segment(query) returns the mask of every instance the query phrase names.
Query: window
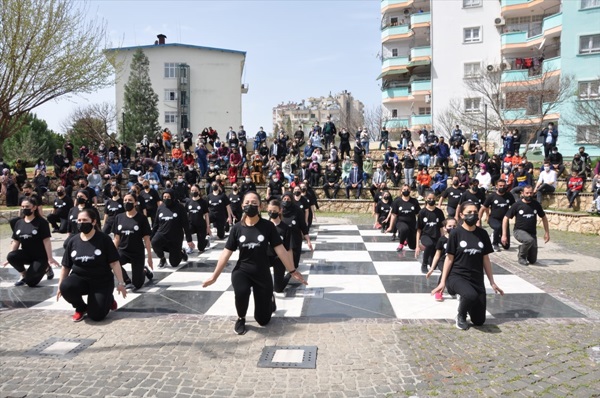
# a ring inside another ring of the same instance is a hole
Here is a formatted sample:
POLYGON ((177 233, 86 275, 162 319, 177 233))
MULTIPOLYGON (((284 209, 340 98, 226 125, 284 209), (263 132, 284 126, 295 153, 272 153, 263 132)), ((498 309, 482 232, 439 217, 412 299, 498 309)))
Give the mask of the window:
POLYGON ((176 123, 177 117, 177 112, 165 112, 165 124, 171 124, 176 123))
POLYGON ((395 48, 391 50, 392 57, 398 57, 398 50, 399 49, 395 48))
POLYGON ((167 89, 165 91, 165 101, 176 101, 177 99, 177 90, 167 89))
POLYGON ((579 99, 584 100, 595 99, 599 99, 600 85, 600 80, 595 80, 597 81, 579 82, 579 99))
POLYGON ((419 115, 430 115, 431 113, 431 107, 419 107, 418 112, 419 115))
POLYGON ((576 139, 576 144, 587 144, 600 145, 600 131, 597 127, 591 126, 577 126, 576 139))
POLYGON ((481 0, 463 0, 463 8, 466 8, 477 7, 481 5, 481 0))
POLYGON ((473 63, 465 63, 464 66, 464 78, 468 78, 479 77, 480 75, 481 64, 479 62, 475 62, 473 63))
POLYGON ((392 109, 392 113, 391 117, 393 118, 397 118, 398 116, 398 110, 396 109, 392 109))
POLYGON ((167 78, 175 78, 177 75, 177 68, 176 63, 165 63, 164 72, 164 77, 167 78))
POLYGON ((479 98, 465 98, 464 100, 464 104, 465 112, 468 113, 472 113, 479 112, 481 111, 480 107, 481 103, 481 99, 479 98))
POLYGON ((600 34, 596 35, 580 36, 580 47, 579 54, 585 54, 596 53, 600 52, 600 34))
POLYGON ((390 20, 390 25, 393 26, 398 26, 398 17, 392 17, 390 20))
POLYGON ((600 7, 600 0, 581 0, 581 9, 584 9, 596 7, 600 7))
POLYGON ((188 101, 187 92, 185 91, 181 91, 180 95, 181 101, 181 105, 184 106, 188 105, 188 101))
POLYGON ((464 31, 463 39, 463 43, 475 43, 480 42, 482 41, 481 36, 481 28, 479 27, 473 27, 471 28, 465 28, 464 31))

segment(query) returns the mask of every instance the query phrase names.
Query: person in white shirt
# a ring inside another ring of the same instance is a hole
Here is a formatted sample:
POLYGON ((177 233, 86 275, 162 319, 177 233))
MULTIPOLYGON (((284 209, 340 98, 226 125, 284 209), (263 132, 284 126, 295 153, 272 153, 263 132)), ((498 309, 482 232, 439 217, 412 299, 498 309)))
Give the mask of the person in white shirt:
POLYGON ((544 161, 544 170, 541 172, 534 190, 534 194, 536 194, 538 203, 542 204, 543 194, 546 193, 552 193, 555 191, 557 184, 557 175, 556 171, 551 168, 549 161, 544 161))
POLYGON ((484 163, 480 164, 480 170, 478 173, 475 178, 480 181, 479 182, 479 187, 485 189, 483 190, 488 191, 491 186, 491 176, 489 172, 487 172, 487 167, 484 163))

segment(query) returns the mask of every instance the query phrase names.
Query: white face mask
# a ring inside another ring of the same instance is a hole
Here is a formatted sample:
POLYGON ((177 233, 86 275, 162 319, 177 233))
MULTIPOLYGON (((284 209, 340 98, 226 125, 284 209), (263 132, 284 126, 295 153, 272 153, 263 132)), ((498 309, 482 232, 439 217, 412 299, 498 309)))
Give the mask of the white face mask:
POLYGON ((545 171, 549 171, 550 169, 550 167, 548 166, 544 166, 545 171))

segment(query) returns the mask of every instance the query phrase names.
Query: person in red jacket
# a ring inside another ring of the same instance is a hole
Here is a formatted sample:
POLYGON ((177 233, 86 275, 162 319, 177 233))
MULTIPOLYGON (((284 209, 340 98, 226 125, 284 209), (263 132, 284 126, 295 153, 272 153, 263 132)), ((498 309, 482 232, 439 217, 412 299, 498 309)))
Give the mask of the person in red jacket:
POLYGON ((578 175, 578 172, 574 170, 571 176, 568 181, 568 188, 566 192, 569 203, 568 208, 572 208, 575 200, 578 196, 581 191, 582 191, 584 182, 582 177, 578 175))

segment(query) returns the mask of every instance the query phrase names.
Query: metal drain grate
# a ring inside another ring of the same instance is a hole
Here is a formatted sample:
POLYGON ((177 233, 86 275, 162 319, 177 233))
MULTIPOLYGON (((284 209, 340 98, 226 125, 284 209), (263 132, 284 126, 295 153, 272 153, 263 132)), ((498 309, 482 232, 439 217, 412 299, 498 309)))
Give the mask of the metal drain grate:
POLYGON ((289 289, 287 292, 286 297, 295 297, 316 298, 323 298, 324 294, 324 288, 300 288, 298 289, 289 289))
POLYGON ((38 357, 63 358, 71 359, 97 341, 93 339, 80 339, 60 338, 52 337, 24 353, 29 357, 35 356, 38 357))
POLYGON ((263 348, 263 351, 259 359, 257 366, 263 368, 291 368, 316 369, 317 346, 268 346, 263 348))

